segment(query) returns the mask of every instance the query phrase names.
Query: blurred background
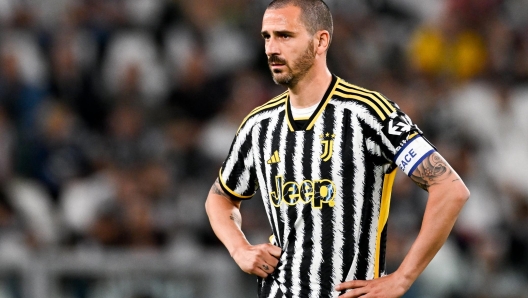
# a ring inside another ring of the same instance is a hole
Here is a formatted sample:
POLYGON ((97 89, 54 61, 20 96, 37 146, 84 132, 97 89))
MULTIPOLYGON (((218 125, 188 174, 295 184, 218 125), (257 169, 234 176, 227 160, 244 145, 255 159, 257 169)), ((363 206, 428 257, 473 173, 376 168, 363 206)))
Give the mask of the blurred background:
MULTIPOLYGON (((284 91, 273 83, 267 65, 260 33, 261 19, 268 0, 0 0, 0 298, 176 298, 198 297, 243 298, 256 296, 256 279, 240 271, 211 230, 204 211, 204 201, 242 118, 254 107, 284 91)), ((329 55, 330 70, 353 84, 380 91, 395 102, 413 119, 462 177, 472 194, 446 244, 405 297, 528 297, 528 109, 528 2, 524 0, 328 0, 335 21, 335 32, 329 55)), ((418 232, 427 195, 400 172, 394 187, 390 214, 387 263, 390 272, 396 269, 418 232)), ((270 232, 260 196, 242 204, 243 229, 252 243, 266 242, 270 232)))

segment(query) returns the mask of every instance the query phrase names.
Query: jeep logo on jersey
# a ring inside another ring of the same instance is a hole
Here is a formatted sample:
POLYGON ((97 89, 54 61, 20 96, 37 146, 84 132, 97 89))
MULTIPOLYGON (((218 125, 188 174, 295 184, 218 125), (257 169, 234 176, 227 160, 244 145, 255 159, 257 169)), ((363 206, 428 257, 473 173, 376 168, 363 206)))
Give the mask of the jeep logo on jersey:
POLYGON ((335 184, 330 180, 326 179, 316 180, 305 180, 300 183, 294 182, 284 182, 283 176, 275 176, 276 187, 275 190, 270 193, 270 200, 273 206, 280 207, 281 203, 284 203, 290 206, 294 206, 299 203, 307 204, 311 202, 313 208, 320 209, 324 206, 322 205, 327 203, 329 207, 333 207, 336 190, 335 184))
POLYGON ((321 134, 319 137, 323 146, 323 152, 320 157, 326 162, 327 161, 331 158, 333 150, 333 146, 334 142, 335 134, 331 134, 327 132, 326 134, 321 134))

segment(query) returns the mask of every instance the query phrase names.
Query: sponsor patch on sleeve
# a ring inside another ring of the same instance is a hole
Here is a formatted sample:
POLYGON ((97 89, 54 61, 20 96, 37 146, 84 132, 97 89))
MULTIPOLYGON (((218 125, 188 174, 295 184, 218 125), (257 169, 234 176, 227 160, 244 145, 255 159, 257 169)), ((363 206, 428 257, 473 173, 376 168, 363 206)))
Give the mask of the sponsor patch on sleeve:
POLYGON ((405 144, 398 152, 395 157, 396 163, 409 177, 419 164, 427 157, 436 150, 420 135, 416 135, 408 141, 405 144))

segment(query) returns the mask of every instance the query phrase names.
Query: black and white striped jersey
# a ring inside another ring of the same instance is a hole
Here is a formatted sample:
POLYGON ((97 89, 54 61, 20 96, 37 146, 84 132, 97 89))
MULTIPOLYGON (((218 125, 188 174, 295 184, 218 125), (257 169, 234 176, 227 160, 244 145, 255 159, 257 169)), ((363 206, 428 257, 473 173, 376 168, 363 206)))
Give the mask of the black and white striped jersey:
POLYGON ((249 199, 260 189, 273 234, 273 242, 283 250, 278 267, 274 273, 260 283, 259 297, 336 297, 340 294, 334 290, 334 286, 346 280, 377 278, 385 273, 385 250, 386 226, 389 210, 391 189, 398 165, 408 176, 422 160, 435 150, 422 136, 421 132, 397 106, 382 95, 348 83, 334 75, 332 82, 320 104, 310 118, 301 123, 292 119, 287 91, 254 110, 246 117, 241 125, 219 174, 219 179, 224 191, 236 199, 249 199))

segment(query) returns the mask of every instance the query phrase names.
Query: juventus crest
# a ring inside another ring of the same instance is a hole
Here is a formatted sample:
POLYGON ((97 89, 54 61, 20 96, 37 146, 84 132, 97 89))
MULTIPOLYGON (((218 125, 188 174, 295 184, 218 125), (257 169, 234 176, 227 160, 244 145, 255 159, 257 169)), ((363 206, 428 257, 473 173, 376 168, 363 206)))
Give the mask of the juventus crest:
POLYGON ((328 133, 322 134, 320 135, 321 143, 323 146, 323 152, 320 157, 326 162, 327 161, 332 157, 333 147, 334 142, 335 134, 326 132, 328 133))

